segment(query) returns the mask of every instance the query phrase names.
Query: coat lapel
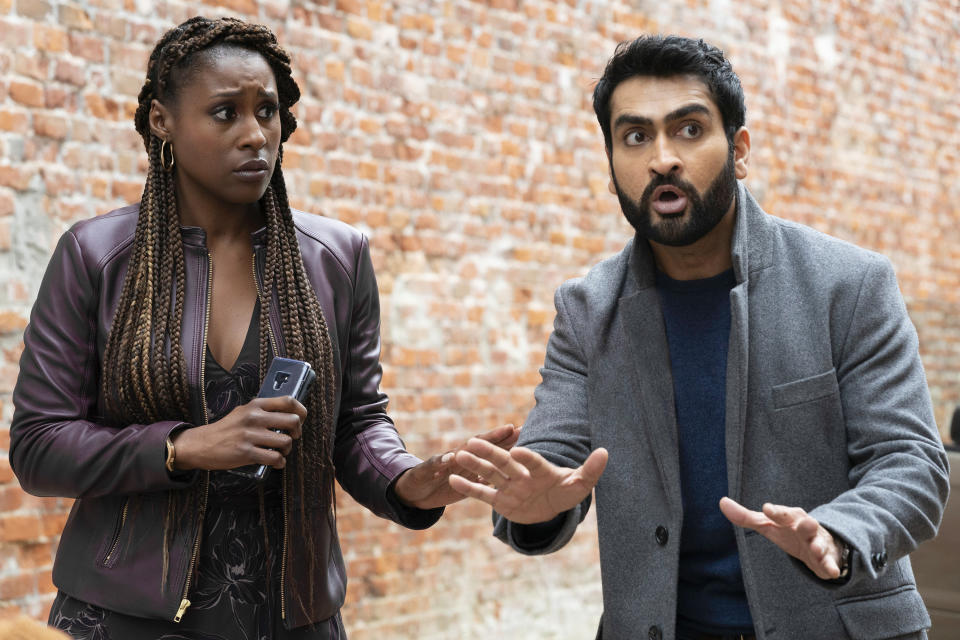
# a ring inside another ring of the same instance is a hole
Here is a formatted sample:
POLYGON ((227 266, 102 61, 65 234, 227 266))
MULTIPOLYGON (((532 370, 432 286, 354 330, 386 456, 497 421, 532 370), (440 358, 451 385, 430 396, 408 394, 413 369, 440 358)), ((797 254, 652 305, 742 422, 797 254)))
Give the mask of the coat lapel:
POLYGON ((740 501, 743 463, 743 445, 745 434, 749 385, 749 291, 752 278, 758 278, 760 272, 772 263, 772 233, 771 224, 766 215, 744 185, 739 182, 737 215, 731 247, 731 255, 737 283, 730 295, 731 326, 729 340, 726 380, 725 427, 725 445, 728 475, 728 491, 731 498, 740 501))
POLYGON ((682 508, 680 489, 679 454, 672 376, 669 354, 660 302, 655 288, 652 257, 647 241, 636 239, 631 252, 628 282, 624 296, 620 298, 619 328, 623 335, 623 342, 626 346, 622 371, 631 373, 638 403, 635 413, 638 427, 646 436, 671 508, 679 518, 682 508))

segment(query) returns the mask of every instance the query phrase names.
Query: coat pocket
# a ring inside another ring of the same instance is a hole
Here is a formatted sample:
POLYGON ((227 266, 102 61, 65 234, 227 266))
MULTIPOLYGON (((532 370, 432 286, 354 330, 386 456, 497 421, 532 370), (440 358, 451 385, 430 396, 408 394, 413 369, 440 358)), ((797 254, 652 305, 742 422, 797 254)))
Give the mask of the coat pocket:
POLYGON ((120 546, 121 538, 125 531, 130 503, 130 498, 124 498, 121 509, 117 517, 112 534, 106 545, 99 561, 102 566, 110 568, 114 566, 121 551, 120 546))
POLYGON ((882 640, 919 632, 930 627, 931 621, 919 594, 913 585, 905 585, 894 590, 873 594, 849 597, 836 601, 836 608, 844 626, 852 640, 882 640))
POLYGON ((772 397, 774 409, 784 409, 839 393, 839 388, 834 368, 826 372, 810 377, 772 387, 772 397))

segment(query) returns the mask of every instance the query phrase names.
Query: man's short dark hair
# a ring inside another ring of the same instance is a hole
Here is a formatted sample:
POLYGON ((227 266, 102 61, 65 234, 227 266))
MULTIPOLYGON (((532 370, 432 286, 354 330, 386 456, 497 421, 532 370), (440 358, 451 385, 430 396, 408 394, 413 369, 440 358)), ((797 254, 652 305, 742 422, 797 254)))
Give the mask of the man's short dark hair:
POLYGON ((610 100, 615 89, 621 82, 635 76, 670 77, 684 75, 695 76, 706 85, 722 117, 725 133, 731 144, 735 133, 745 124, 745 101, 740 81, 720 49, 703 41, 677 36, 651 35, 620 43, 606 66, 604 73, 594 89, 593 104, 608 150, 612 145, 610 100))

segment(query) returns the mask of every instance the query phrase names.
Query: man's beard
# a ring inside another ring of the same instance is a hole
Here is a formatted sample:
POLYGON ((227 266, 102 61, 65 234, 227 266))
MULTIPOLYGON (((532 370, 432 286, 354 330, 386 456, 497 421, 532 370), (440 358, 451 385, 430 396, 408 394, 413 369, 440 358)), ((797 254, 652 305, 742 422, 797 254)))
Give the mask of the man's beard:
POLYGON ((736 193, 736 180, 734 162, 734 151, 731 146, 726 163, 702 196, 690 182, 671 175, 658 175, 646 187, 639 203, 632 199, 621 190, 611 164, 611 176, 625 217, 640 236, 659 244, 671 246, 684 246, 692 244, 710 232, 726 214, 736 193), (651 200, 654 190, 664 185, 671 185, 683 191, 687 198, 689 214, 688 219, 684 220, 681 213, 674 217, 666 217, 654 226, 651 200))

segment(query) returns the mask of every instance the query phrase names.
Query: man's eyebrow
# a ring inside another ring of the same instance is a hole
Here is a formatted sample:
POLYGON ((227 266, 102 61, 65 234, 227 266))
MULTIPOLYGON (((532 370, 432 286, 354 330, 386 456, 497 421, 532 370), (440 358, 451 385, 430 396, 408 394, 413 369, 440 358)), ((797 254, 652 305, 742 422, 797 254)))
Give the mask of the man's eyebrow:
MULTIPOLYGON (((673 122, 684 118, 695 113, 710 115, 710 111, 705 105, 698 103, 693 103, 679 108, 666 115, 664 119, 665 122, 673 122)), ((617 117, 613 124, 613 129, 626 125, 653 126, 653 121, 649 117, 626 113, 617 117)))
POLYGON ((613 129, 616 129, 623 125, 633 125, 650 126, 654 123, 651 119, 646 117, 632 114, 622 114, 613 122, 613 129))
POLYGON ((692 114, 697 113, 706 115, 710 115, 710 111, 704 104, 694 103, 679 108, 671 112, 665 117, 665 121, 670 122, 684 118, 692 114))

